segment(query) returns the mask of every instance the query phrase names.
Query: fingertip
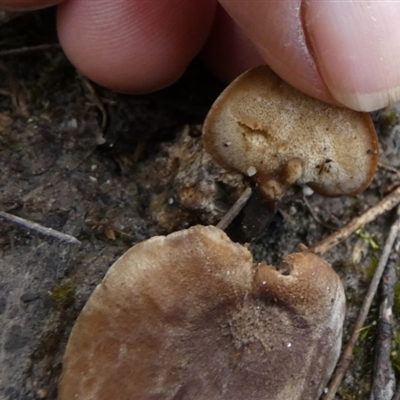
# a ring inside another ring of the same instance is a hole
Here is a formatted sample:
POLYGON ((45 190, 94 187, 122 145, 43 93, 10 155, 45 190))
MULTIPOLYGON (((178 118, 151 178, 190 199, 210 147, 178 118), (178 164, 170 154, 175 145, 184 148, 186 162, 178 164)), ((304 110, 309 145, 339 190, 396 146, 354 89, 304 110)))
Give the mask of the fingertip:
POLYGON ((60 41, 68 57, 82 73, 98 83, 113 89, 126 92, 147 92, 156 90, 166 86, 178 79, 194 56, 199 52, 205 41, 211 27, 216 3, 212 0, 197 0, 193 2, 166 0, 146 2, 138 0, 120 0, 116 2, 99 2, 95 0, 71 0, 58 7, 58 29, 60 41))
POLYGON ((362 2, 349 0, 340 2, 330 1, 310 0, 304 3, 300 0, 276 2, 248 2, 245 8, 239 2, 228 0, 219 0, 227 11, 254 43, 261 55, 274 71, 294 87, 318 99, 362 111, 372 111, 400 100, 400 31, 398 27, 400 16, 400 3, 389 1, 362 2))
POLYGON ((307 4, 304 13, 305 24, 316 62, 325 82, 335 99, 348 107, 362 111, 372 111, 383 107, 400 99, 400 32, 399 28, 400 10, 400 2, 363 2, 349 1, 340 3, 311 0, 307 4))
POLYGON ((307 40, 304 34, 301 18, 301 0, 276 2, 266 1, 248 2, 244 8, 239 2, 228 0, 219 0, 224 8, 256 46, 257 50, 268 65, 287 82, 298 89, 309 95, 322 100, 334 103, 334 99, 331 95, 320 74, 309 50, 307 40))

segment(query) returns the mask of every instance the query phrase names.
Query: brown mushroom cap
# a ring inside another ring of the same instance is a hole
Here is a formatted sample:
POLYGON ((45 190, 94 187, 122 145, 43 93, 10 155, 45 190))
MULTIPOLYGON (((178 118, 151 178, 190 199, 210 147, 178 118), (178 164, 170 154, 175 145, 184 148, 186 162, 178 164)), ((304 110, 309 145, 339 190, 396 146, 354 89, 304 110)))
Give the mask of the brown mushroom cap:
POLYGON ((203 129, 203 139, 206 150, 225 168, 241 171, 242 173, 255 176, 261 186, 265 185, 267 193, 275 190, 276 181, 282 186, 293 183, 307 184, 319 193, 328 196, 355 195, 364 190, 373 178, 378 163, 378 140, 369 114, 333 106, 314 99, 298 91, 286 83, 266 66, 260 66, 245 72, 230 84, 214 103, 205 121, 203 129), (272 189, 268 187, 272 180, 272 189))
POLYGON ((344 314, 344 292, 340 280, 331 267, 319 257, 310 253, 295 253, 286 258, 291 273, 283 275, 264 263, 255 266, 247 249, 230 241, 223 232, 214 227, 195 226, 187 230, 177 232, 165 237, 156 237, 138 244, 127 252, 112 266, 101 284, 97 287, 82 311, 73 329, 67 346, 59 389, 59 400, 84 399, 108 400, 147 399, 227 399, 231 400, 276 399, 315 399, 320 395, 334 367, 340 351, 342 325, 344 314))

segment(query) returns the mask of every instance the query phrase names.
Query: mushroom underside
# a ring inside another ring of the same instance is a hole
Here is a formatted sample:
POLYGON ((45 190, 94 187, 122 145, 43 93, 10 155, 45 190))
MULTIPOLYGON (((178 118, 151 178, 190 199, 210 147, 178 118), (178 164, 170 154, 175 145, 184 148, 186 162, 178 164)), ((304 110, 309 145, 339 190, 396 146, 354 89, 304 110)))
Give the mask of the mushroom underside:
POLYGON ((295 182, 309 185, 320 194, 327 196, 355 195, 363 191, 370 183, 376 170, 378 159, 378 139, 369 113, 363 113, 327 104, 303 94, 286 83, 266 66, 259 66, 244 73, 229 85, 214 103, 205 120, 203 130, 203 141, 206 150, 225 168, 238 171, 253 177, 265 190, 267 195, 284 192, 288 186, 295 182))

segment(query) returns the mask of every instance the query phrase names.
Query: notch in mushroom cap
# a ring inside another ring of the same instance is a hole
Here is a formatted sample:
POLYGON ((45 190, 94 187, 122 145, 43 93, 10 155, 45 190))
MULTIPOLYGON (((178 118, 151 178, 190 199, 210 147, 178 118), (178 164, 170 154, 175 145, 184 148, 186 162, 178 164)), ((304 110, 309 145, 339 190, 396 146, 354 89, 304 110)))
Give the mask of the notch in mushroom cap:
POLYGON ((101 284, 97 287, 82 311, 71 333, 64 358, 62 376, 59 388, 59 400, 82 399, 211 399, 250 400, 271 398, 278 400, 315 399, 320 395, 333 369, 339 354, 344 313, 344 292, 339 278, 328 264, 312 253, 298 253, 290 255, 286 260, 291 272, 285 276, 264 263, 255 265, 247 249, 230 241, 224 233, 215 227, 196 226, 164 237, 155 237, 139 244, 127 252, 112 266, 101 284))
POLYGON ((266 66, 259 66, 244 73, 229 85, 215 102, 206 118, 203 129, 203 140, 206 150, 225 168, 239 171, 255 178, 266 195, 271 198, 281 198, 288 185, 295 183, 306 184, 322 195, 329 196, 356 195, 365 189, 370 183, 376 170, 378 159, 378 139, 369 114, 338 107, 321 102, 298 91, 283 81, 266 66))

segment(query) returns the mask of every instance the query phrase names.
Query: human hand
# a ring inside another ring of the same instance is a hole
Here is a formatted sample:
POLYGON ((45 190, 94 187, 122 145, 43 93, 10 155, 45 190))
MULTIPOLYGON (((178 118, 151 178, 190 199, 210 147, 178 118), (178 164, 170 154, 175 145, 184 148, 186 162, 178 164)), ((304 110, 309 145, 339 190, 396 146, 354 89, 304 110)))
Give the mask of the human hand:
POLYGON ((252 66, 266 62, 283 78, 300 90, 319 99, 365 111, 371 111, 385 106, 400 99, 400 2, 311 0, 279 1, 193 0, 66 0, 62 2, 55 0, 0 0, 0 6, 24 9, 44 7, 58 2, 58 31, 61 44, 68 57, 82 73, 100 84, 125 92, 144 92, 157 90, 176 81, 197 53, 217 76, 228 81, 252 66))

